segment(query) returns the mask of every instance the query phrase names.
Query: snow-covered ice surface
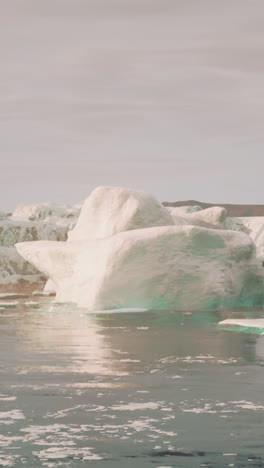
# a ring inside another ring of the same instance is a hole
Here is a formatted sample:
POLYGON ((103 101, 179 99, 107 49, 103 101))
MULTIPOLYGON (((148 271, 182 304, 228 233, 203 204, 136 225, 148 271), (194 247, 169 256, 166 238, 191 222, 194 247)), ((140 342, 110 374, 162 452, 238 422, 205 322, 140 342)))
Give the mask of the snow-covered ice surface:
POLYGON ((174 224, 172 217, 166 208, 152 196, 142 191, 138 191, 120 187, 98 186, 85 201, 83 205, 75 228, 69 232, 68 238, 70 241, 77 240, 99 239, 108 237, 120 232, 159 226, 168 226, 174 224))
POLYGON ((259 467, 264 464, 263 449, 264 415, 263 389, 264 381, 264 337, 256 334, 230 333, 217 324, 220 320, 238 316, 259 320, 264 311, 253 309, 244 311, 198 312, 153 311, 86 314, 84 310, 70 305, 54 304, 51 297, 39 297, 39 309, 31 309, 26 306, 28 299, 20 297, 16 308, 0 312, 0 353, 1 357, 0 380, 0 466, 36 468, 45 467, 76 467, 89 466, 117 468, 134 468, 169 467, 196 468, 200 466, 215 466, 223 468, 233 465, 243 468, 250 466, 259 467))

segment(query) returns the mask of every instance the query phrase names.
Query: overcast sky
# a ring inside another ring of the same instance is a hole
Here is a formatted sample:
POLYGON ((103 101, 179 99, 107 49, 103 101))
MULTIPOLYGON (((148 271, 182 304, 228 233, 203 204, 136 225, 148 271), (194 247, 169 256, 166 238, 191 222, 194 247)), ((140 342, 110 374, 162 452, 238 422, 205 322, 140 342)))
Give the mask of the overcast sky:
POLYGON ((202 201, 264 203, 264 0, 2 0, 1 5, 0 30, 0 209, 12 210, 19 202, 49 201, 75 202, 85 197, 96 185, 117 185, 147 190, 162 200, 198 199, 202 201))

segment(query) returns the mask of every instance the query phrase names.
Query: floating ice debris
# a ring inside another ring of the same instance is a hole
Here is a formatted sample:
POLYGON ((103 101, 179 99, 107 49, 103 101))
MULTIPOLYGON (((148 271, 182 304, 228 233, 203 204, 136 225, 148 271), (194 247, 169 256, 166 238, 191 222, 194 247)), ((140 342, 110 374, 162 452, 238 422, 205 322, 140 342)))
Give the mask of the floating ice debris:
POLYGON ((39 307, 39 303, 38 302, 30 301, 28 302, 26 302, 25 305, 26 307, 33 308, 37 308, 39 307))
POLYGON ((0 293, 0 300, 5 299, 15 299, 24 298, 28 298, 29 296, 28 294, 16 293, 0 293))
POLYGON ((259 318, 261 319, 227 319, 220 322, 219 321, 219 325, 236 325, 251 328, 263 328, 264 330, 264 318, 259 318))
POLYGON ((35 290, 37 291, 33 291, 32 296, 38 296, 49 297, 57 295, 54 293, 56 292, 50 291, 41 291, 35 290))
POLYGON ((94 313, 134 313, 145 312, 149 309, 141 308, 119 308, 115 309, 107 309, 95 311, 94 313))
POLYGON ((0 308, 14 308, 18 306, 19 304, 19 302, 6 302, 0 301, 0 308))
POLYGON ((120 362, 133 363, 137 363, 141 362, 140 360, 132 359, 120 359, 120 362))

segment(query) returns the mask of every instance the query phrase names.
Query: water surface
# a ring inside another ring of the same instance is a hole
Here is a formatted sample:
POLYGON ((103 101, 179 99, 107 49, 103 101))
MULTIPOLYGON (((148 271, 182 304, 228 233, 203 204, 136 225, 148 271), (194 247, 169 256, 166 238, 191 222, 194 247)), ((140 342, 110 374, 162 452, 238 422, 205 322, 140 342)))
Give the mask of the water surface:
MULTIPOLYGON (((264 424, 264 337, 258 334, 229 331, 217 325, 220 320, 229 316, 242 316, 240 312, 201 312, 189 313, 170 311, 130 313, 106 313, 88 314, 71 306, 52 304, 53 298, 41 298, 39 309, 24 307, 25 299, 20 299, 17 307, 0 311, 0 350, 1 354, 0 381, 0 466, 36 468, 40 467, 73 467, 90 466, 115 468, 150 467, 187 467, 264 466, 263 444, 264 424)), ((244 316, 261 316, 263 311, 247 311, 244 316)))

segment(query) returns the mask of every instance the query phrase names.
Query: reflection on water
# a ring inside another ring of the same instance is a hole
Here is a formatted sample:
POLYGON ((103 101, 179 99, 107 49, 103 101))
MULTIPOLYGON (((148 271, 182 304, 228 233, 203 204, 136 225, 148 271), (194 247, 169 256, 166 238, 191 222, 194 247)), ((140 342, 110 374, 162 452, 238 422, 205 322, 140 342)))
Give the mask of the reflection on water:
POLYGON ((263 392, 264 374, 264 337, 253 334, 231 332, 219 326, 218 322, 227 317, 260 317, 263 311, 181 312, 170 311, 131 313, 105 313, 89 314, 72 306, 52 304, 52 298, 40 298, 40 309, 30 309, 24 306, 25 300, 20 299, 19 307, 0 312, 1 387, 0 392, 0 466, 52 467, 85 466, 89 462, 103 467, 107 461, 109 467, 146 467, 249 466, 264 466, 263 452, 264 406, 263 392))

